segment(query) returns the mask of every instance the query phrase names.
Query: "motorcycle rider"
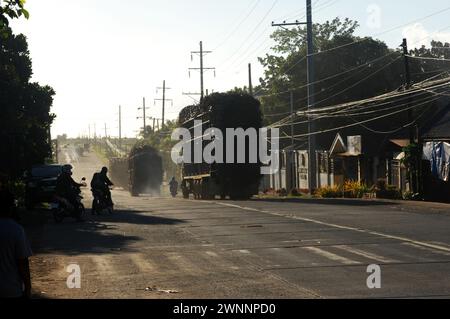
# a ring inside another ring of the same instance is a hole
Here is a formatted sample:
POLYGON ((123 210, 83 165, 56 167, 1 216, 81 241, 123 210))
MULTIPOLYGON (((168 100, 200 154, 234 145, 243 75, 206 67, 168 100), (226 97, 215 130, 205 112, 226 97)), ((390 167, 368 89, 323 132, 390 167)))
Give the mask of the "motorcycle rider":
POLYGON ((107 167, 103 167, 100 173, 95 173, 92 179, 91 184, 92 191, 94 198, 95 198, 99 196, 104 196, 105 199, 109 207, 112 208, 114 205, 111 194, 110 187, 114 185, 108 177, 107 175, 108 173, 108 169, 107 167))
POLYGON ((78 205, 77 201, 78 191, 80 187, 85 185, 77 183, 73 180, 72 175, 73 175, 72 170, 73 169, 72 165, 68 164, 63 166, 62 171, 57 180, 56 185, 56 195, 66 200, 72 207, 75 213, 75 217, 78 221, 82 221, 81 214, 77 209, 75 209, 78 205))
POLYGON ((173 177, 169 183, 170 187, 170 191, 173 197, 175 197, 178 191, 178 187, 179 185, 175 177, 173 177))

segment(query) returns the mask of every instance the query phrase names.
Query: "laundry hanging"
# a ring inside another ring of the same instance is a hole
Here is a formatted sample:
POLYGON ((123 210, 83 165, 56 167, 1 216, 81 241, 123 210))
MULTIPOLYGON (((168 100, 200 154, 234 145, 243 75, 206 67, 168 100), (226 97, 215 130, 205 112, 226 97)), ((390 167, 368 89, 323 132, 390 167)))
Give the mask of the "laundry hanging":
POLYGON ((431 167, 432 175, 444 181, 448 182, 450 179, 450 144, 443 142, 429 142, 424 145, 423 152, 423 159, 431 161, 431 167))

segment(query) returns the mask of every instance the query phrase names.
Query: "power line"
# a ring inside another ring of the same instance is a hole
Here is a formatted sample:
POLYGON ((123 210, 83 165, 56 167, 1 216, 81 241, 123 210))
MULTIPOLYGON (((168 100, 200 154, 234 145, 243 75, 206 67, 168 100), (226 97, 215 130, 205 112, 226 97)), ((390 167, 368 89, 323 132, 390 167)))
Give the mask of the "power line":
MULTIPOLYGON (((362 121, 352 124, 338 127, 330 129, 323 130, 310 133, 297 135, 293 137, 305 137, 313 135, 317 135, 336 131, 356 126, 363 124, 368 123, 381 119, 393 116, 394 115, 401 113, 410 109, 413 109, 439 99, 439 97, 431 101, 429 101, 406 108, 399 111, 394 112, 384 115, 380 116, 370 119, 362 121)), ((283 140, 283 137, 279 138, 283 140)))
MULTIPOLYGON (((210 53, 212 53, 212 51, 204 51, 203 48, 203 43, 204 42, 200 41, 200 51, 192 51, 191 54, 191 59, 193 59, 193 54, 199 55, 200 61, 200 67, 198 68, 189 68, 189 77, 190 75, 190 71, 195 70, 200 72, 200 93, 197 94, 200 95, 200 101, 202 101, 204 97, 204 75, 205 71, 212 70, 214 70, 214 74, 215 76, 216 68, 210 67, 204 67, 204 56, 210 53)), ((188 94, 182 93, 185 95, 190 95, 192 94, 188 94)))
POLYGON ((275 0, 272 4, 268 11, 267 11, 263 17, 260 21, 248 36, 233 54, 225 60, 220 63, 220 65, 222 65, 226 63, 234 57, 248 41, 250 39, 267 17, 272 11, 279 0, 275 0))
POLYGON ((161 87, 157 87, 157 94, 159 90, 162 90, 162 98, 160 99, 154 99, 155 103, 157 101, 161 101, 162 103, 162 130, 164 130, 165 126, 166 105, 166 102, 171 102, 173 107, 173 100, 171 99, 166 99, 166 92, 167 90, 171 90, 171 88, 166 87, 166 82, 164 79, 163 84, 163 86, 161 87))
MULTIPOLYGON (((445 7, 447 8, 442 9, 424 17, 414 20, 404 24, 400 25, 377 34, 371 37, 371 38, 383 35, 404 27, 430 18, 448 11, 450 11, 450 7, 445 7)), ((341 48, 360 43, 366 41, 370 38, 365 38, 363 39, 339 46, 335 47, 315 53, 314 55, 317 55, 333 51, 341 48)))
MULTIPOLYGON (((431 82, 427 85, 414 85, 412 89, 406 90, 401 92, 395 91, 377 96, 367 99, 340 104, 333 106, 326 107, 313 110, 316 112, 311 112, 305 111, 301 112, 297 112, 296 116, 306 115, 313 116, 320 116, 320 112, 338 111, 330 114, 336 114, 352 108, 358 107, 362 107, 366 104, 381 101, 385 101, 399 97, 406 96, 423 92, 424 89, 430 89, 441 88, 449 85, 450 77, 444 79, 431 82)), ((285 125, 289 125, 292 123, 288 120, 293 120, 294 116, 290 116, 277 122, 272 124, 271 127, 281 127, 285 125)), ((392 102, 388 102, 386 103, 378 104, 370 106, 368 108, 388 104, 392 102)), ((297 122, 294 124, 301 124, 306 122, 297 122)))
POLYGON ((242 25, 249 17, 255 10, 260 2, 262 1, 260 0, 256 0, 256 1, 249 12, 248 13, 240 22, 229 34, 219 45, 214 48, 214 52, 215 51, 226 43, 237 31, 242 25))
POLYGON ((409 55, 405 55, 408 57, 413 59, 426 60, 440 61, 445 62, 450 62, 450 59, 440 58, 424 57, 415 56, 409 55))
MULTIPOLYGON (((374 35, 370 37, 366 37, 362 39, 350 42, 346 44, 317 52, 313 55, 317 55, 329 52, 356 44, 364 42, 384 34, 389 33, 398 29, 402 28, 411 24, 419 22, 448 11, 450 10, 450 6, 426 16, 395 27, 384 31, 374 35)), ((306 59, 307 56, 303 57, 290 68, 282 74, 284 75, 291 70, 296 66, 306 59)), ((264 89, 262 88, 254 93, 257 94, 264 89)), ((424 39, 432 37, 431 35, 424 38, 424 39)), ((444 30, 448 28, 448 25, 447 27, 439 31, 444 30)))
MULTIPOLYGON (((363 64, 357 66, 332 75, 321 79, 314 82, 313 84, 318 84, 335 78, 340 76, 354 71, 363 68, 379 61, 389 56, 398 53, 394 51, 386 54, 380 57, 378 57, 363 64)), ((308 86, 307 84, 292 88, 288 90, 271 94, 263 95, 258 97, 267 97, 279 95, 283 94, 288 93, 292 90, 298 90, 304 88, 308 86)), ((305 57, 300 61, 296 63, 298 63, 306 59, 306 57, 305 57)), ((294 66, 289 69, 292 69, 295 65, 294 66)))

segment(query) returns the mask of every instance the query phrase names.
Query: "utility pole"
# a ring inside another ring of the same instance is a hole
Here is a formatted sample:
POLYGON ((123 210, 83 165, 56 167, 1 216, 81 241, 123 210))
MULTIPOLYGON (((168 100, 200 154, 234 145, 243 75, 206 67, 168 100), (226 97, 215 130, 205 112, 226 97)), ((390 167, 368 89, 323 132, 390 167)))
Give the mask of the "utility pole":
POLYGON ((248 64, 249 80, 249 94, 253 96, 253 92, 252 75, 252 67, 251 63, 248 64))
MULTIPOLYGON (((312 7, 311 0, 306 0, 307 21, 305 22, 296 21, 292 23, 282 23, 280 24, 272 23, 272 26, 282 27, 289 26, 293 26, 306 25, 307 29, 307 91, 308 109, 309 111, 313 109, 315 104, 314 93, 314 78, 315 74, 314 67, 314 47, 313 30, 312 7)), ((308 165, 309 167, 308 172, 309 190, 312 194, 317 187, 317 173, 316 150, 315 123, 310 115, 308 123, 308 165)))
POLYGON ((142 110, 143 112, 143 116, 141 117, 136 118, 139 119, 143 119, 143 126, 144 124, 143 131, 143 137, 146 138, 147 134, 147 126, 146 122, 148 118, 146 114, 146 110, 148 109, 146 106, 146 100, 144 96, 143 100, 143 104, 142 108, 138 108, 138 110, 142 110))
MULTIPOLYGON (((411 87, 412 82, 411 79, 410 65, 408 55, 409 55, 407 39, 405 38, 404 37, 402 44, 404 61, 405 69, 405 90, 409 90, 411 87)), ((415 141, 414 127, 410 124, 409 130, 409 134, 410 144, 413 144, 415 141)), ((413 110, 410 108, 410 101, 409 99, 408 112, 408 124, 412 123, 413 114, 413 110)))
MULTIPOLYGON (((292 90, 290 93, 290 97, 291 115, 293 119, 294 117, 294 93, 292 90)), ((291 144, 292 148, 294 148, 295 142, 294 135, 294 125, 292 120, 291 125, 291 144)))
POLYGON ((200 101, 202 101, 204 97, 204 75, 205 71, 210 70, 214 70, 214 75, 215 73, 216 68, 206 67, 204 67, 204 56, 210 53, 212 53, 212 51, 204 51, 203 48, 203 43, 204 42, 200 41, 200 51, 192 51, 191 54, 191 60, 193 60, 193 56, 194 54, 199 55, 200 59, 200 67, 198 68, 189 68, 189 74, 190 76, 190 71, 195 70, 200 71, 200 94, 199 92, 200 97, 200 101))
POLYGON ((123 147, 122 146, 122 109, 120 104, 119 106, 119 148, 123 147))
POLYGON ((109 138, 108 137, 107 132, 107 125, 105 122, 104 127, 105 135, 105 139, 109 138))
MULTIPOLYGON (((422 193, 422 185, 421 176, 422 167, 420 159, 416 159, 415 163, 416 168, 416 172, 411 171, 409 172, 410 182, 410 190, 415 193, 422 193)), ((413 110, 411 107, 411 97, 408 100, 408 107, 407 120, 409 127, 409 136, 410 144, 414 144, 416 140, 420 146, 420 134, 419 130, 418 125, 412 125, 413 121, 413 110)), ((405 90, 409 90, 412 84, 410 67, 409 58, 408 59, 409 53, 407 40, 408 39, 404 38, 402 44, 404 61, 405 69, 405 90)))
POLYGON ((172 88, 167 88, 166 86, 166 82, 164 79, 162 87, 158 87, 157 90, 162 90, 163 94, 163 95, 162 99, 155 99, 155 103, 157 101, 162 101, 162 130, 164 130, 165 124, 165 115, 166 101, 171 101, 173 106, 173 100, 169 99, 166 99, 166 90, 170 90, 172 88))

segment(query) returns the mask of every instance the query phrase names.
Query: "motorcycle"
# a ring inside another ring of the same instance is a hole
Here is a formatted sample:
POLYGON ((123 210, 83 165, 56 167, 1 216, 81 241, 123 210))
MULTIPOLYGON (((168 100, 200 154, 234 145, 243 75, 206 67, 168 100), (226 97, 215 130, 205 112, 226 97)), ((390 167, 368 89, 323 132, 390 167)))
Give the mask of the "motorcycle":
POLYGON ((92 214, 95 215, 99 215, 103 212, 105 211, 110 214, 113 214, 114 210, 114 207, 111 202, 103 191, 99 190, 92 190, 93 196, 94 198, 92 204, 92 214))
MULTIPOLYGON (((70 203, 70 201, 65 198, 60 197, 56 195, 54 202, 50 204, 50 208, 53 214, 54 219, 56 223, 62 223, 65 218, 71 217, 76 219, 80 221, 85 214, 85 208, 82 202, 83 198, 82 193, 80 188, 78 188, 73 190, 76 194, 74 203, 70 203)), ((85 186, 85 180, 87 179, 83 178, 81 183, 85 186)))
POLYGON ((173 198, 177 198, 176 197, 178 194, 178 185, 174 184, 173 184, 171 185, 170 186, 170 192, 173 198))

